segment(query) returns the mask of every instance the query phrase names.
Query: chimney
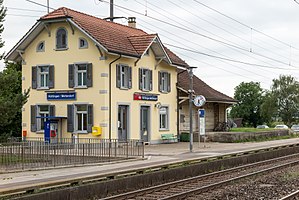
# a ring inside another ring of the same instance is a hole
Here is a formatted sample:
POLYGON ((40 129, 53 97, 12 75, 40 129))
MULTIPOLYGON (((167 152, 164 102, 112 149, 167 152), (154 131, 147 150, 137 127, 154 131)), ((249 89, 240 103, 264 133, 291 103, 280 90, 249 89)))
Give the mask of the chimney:
POLYGON ((134 28, 136 28, 136 17, 128 17, 128 26, 134 28))

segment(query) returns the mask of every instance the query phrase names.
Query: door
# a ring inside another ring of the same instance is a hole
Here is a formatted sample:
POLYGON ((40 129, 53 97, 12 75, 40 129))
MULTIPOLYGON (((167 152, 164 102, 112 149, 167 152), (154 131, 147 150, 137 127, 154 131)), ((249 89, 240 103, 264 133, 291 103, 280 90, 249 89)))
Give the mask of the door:
POLYGON ((149 142, 149 119, 150 113, 149 108, 151 107, 145 106, 141 106, 140 115, 140 127, 141 139, 145 141, 143 142, 149 142))
POLYGON ((124 105, 119 105, 118 108, 118 139, 121 141, 126 141, 128 138, 128 106, 124 105))

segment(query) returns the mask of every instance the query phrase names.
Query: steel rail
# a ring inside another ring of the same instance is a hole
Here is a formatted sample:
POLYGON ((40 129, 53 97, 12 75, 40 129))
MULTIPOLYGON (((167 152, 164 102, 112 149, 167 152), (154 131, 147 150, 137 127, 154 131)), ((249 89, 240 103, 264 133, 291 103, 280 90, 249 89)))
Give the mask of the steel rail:
POLYGON ((179 199, 184 199, 193 195, 195 195, 200 193, 205 192, 220 186, 226 185, 232 182, 236 181, 253 176, 280 169, 292 166, 299 164, 299 160, 296 160, 298 161, 288 162, 288 163, 272 167, 255 172, 244 175, 243 175, 236 177, 223 181, 222 181, 212 184, 202 187, 194 189, 177 194, 171 196, 160 198, 158 199, 160 200, 179 199))
MULTIPOLYGON (((237 167, 211 173, 185 179, 171 182, 138 190, 103 198, 103 200, 111 200, 132 199, 143 196, 145 200, 147 198, 144 195, 159 191, 167 190, 170 188, 174 188, 175 186, 189 184, 189 185, 193 182, 197 180, 206 180, 213 177, 217 177, 242 170, 243 170, 260 166, 273 163, 278 161, 282 161, 287 159, 296 158, 299 156, 299 154, 293 154, 291 155, 285 156, 268 160, 258 162, 240 166, 237 167)), ((252 176, 257 174, 262 173, 269 171, 279 168, 286 166, 284 165, 289 165, 294 162, 291 162, 286 164, 282 164, 277 166, 265 169, 230 179, 209 185, 183 192, 180 192, 176 194, 171 195, 168 197, 163 197, 158 199, 180 199, 185 198, 187 194, 196 192, 197 190, 201 191, 205 191, 211 188, 215 187, 237 180, 252 176)), ((299 163, 299 160, 296 160, 295 163, 299 163)), ((167 194, 162 195, 166 196, 167 194)))
POLYGON ((284 197, 279 199, 280 200, 290 200, 295 198, 293 197, 298 197, 299 195, 299 190, 298 190, 294 192, 285 196, 284 197))

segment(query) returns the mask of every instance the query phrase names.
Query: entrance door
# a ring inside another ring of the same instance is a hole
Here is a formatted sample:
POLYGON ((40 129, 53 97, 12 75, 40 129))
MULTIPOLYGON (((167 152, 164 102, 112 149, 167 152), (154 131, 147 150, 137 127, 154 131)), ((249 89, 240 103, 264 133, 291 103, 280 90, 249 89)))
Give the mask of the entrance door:
POLYGON ((140 115, 140 127, 141 139, 145 141, 143 142, 148 142, 149 140, 149 116, 150 112, 149 108, 151 107, 145 106, 141 106, 140 115))
POLYGON ((118 139, 121 141, 126 141, 128 138, 128 106, 124 105, 119 105, 118 108, 118 139))

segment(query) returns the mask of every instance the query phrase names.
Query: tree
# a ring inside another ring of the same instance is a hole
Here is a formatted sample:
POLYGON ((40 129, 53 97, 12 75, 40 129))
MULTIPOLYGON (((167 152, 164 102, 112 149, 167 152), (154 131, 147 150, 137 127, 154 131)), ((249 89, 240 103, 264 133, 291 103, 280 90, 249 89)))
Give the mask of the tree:
POLYGON ((293 123, 297 117, 298 119, 299 97, 299 82, 293 77, 289 75, 280 75, 279 79, 275 79, 273 80, 273 84, 271 88, 272 92, 272 99, 276 104, 276 110, 277 116, 281 118, 284 123, 289 126, 293 123))
POLYGON ((29 94, 29 90, 22 92, 21 70, 21 66, 18 62, 17 64, 11 63, 6 63, 6 67, 0 74, 0 132, 0 136, 4 137, 5 136, 21 136, 21 127, 22 115, 21 111, 22 107, 26 102, 29 94))
MULTIPOLYGON (((6 7, 3 6, 3 0, 0 0, 0 47, 1 49, 4 45, 4 41, 2 39, 2 34, 4 30, 4 28, 3 23, 6 15, 6 11, 7 11, 6 7)), ((1 60, 3 57, 3 53, 0 57, 1 60)))
POLYGON ((263 122, 260 112, 260 106, 263 100, 263 91, 261 87, 260 88, 260 83, 254 82, 248 82, 250 83, 241 82, 235 89, 235 91, 234 98, 238 100, 238 104, 234 105, 231 111, 231 116, 234 118, 243 118, 243 122, 242 120, 243 125, 248 126, 252 126, 256 127, 256 125, 263 122))
POLYGON ((266 122, 268 125, 273 122, 274 119, 277 114, 277 109, 278 109, 277 105, 276 100, 272 92, 270 91, 266 91, 264 97, 263 102, 261 106, 261 116, 264 122, 266 122))

